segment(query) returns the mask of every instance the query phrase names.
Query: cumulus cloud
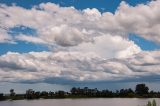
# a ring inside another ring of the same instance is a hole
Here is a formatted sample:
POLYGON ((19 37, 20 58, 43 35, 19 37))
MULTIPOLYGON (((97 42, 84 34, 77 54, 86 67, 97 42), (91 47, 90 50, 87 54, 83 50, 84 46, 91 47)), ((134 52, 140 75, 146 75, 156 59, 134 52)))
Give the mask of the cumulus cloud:
POLYGON ((13 43, 13 41, 12 36, 8 35, 5 30, 1 29, 0 30, 1 34, 0 32, 0 43, 13 43))
POLYGON ((109 35, 104 35, 96 37, 94 37, 93 42, 82 43, 77 46, 73 47, 70 48, 70 51, 77 51, 85 53, 91 52, 95 53, 100 56, 107 59, 112 58, 126 58, 138 53, 142 51, 141 50, 139 46, 138 46, 132 41, 125 39, 120 36, 115 36, 117 35, 113 36, 108 34, 109 35))
POLYGON ((51 30, 53 31, 53 35, 55 35, 55 39, 56 43, 60 45, 65 47, 66 46, 74 46, 79 44, 83 41, 85 40, 84 36, 82 32, 75 28, 70 28, 70 27, 66 25, 62 25, 59 27, 53 27, 51 30))
POLYGON ((160 4, 160 0, 156 0, 158 1, 151 2, 147 5, 145 5, 141 4, 135 7, 132 7, 127 4, 124 2, 121 3, 119 8, 118 11, 116 11, 115 15, 116 19, 122 28, 128 32, 132 32, 137 34, 149 40, 154 40, 152 41, 160 42, 160 31, 158 30, 160 27, 160 13, 158 11, 160 4))
POLYGON ((18 35, 14 38, 17 40, 29 42, 37 44, 46 44, 46 42, 41 39, 37 37, 31 36, 21 34, 19 35, 18 35))
POLYGON ((21 54, 20 53, 8 52, 7 54, 0 56, 0 67, 1 65, 0 74, 0 81, 2 82, 7 81, 11 82, 32 81, 40 81, 44 82, 49 78, 53 80, 53 83, 55 83, 54 80, 58 78, 61 79, 73 81, 107 81, 111 81, 135 78, 141 78, 152 75, 159 75, 160 61, 160 51, 154 51, 152 52, 142 52, 131 57, 126 59, 109 59, 107 60, 93 53, 82 53, 84 54, 77 52, 58 52, 54 53, 50 52, 33 52, 21 54))
POLYGON ((158 29, 160 28, 160 14, 159 10, 160 6, 160 0, 156 1, 152 1, 145 5, 141 4, 134 7, 130 6, 124 2, 122 2, 117 10, 114 14, 109 12, 100 13, 97 9, 93 8, 93 9, 78 10, 73 7, 61 7, 53 3, 42 3, 29 9, 17 6, 8 6, 1 4, 0 7, 0 42, 4 43, 7 42, 15 42, 18 40, 40 44, 48 45, 48 47, 57 46, 53 51, 43 52, 39 52, 19 53, 9 52, 6 54, 0 56, 0 81, 3 82, 7 81, 11 82, 34 81, 47 81, 47 79, 53 79, 53 84, 55 79, 74 81, 104 81, 142 78, 153 75, 159 75, 160 57, 159 58, 160 51, 144 52, 132 41, 128 39, 128 33, 134 33, 146 39, 152 40, 158 43, 160 42, 160 33, 158 29), (31 34, 32 35, 19 34, 13 36, 7 32, 11 29, 17 26, 22 26, 36 30, 36 36, 31 34))
MULTIPOLYGON (((73 7, 61 7, 53 3, 43 3, 30 9, 26 9, 22 7, 15 6, 7 6, 1 4, 0 9, 0 14, 1 12, 0 19, 4 21, 0 21, 0 28, 8 28, 6 29, 12 28, 18 25, 26 26, 32 28, 36 29, 38 34, 38 38, 43 40, 49 44, 47 45, 51 45, 56 42, 58 45, 65 46, 74 46, 79 44, 83 42, 90 41, 96 36, 100 36, 101 33, 106 34, 119 35, 125 37, 130 33, 135 33, 142 37, 146 39, 155 41, 160 43, 160 37, 159 39, 160 33, 159 29, 160 27, 160 12, 159 14, 160 1, 158 0, 156 1, 152 1, 147 4, 140 4, 134 7, 127 4, 123 1, 120 5, 117 10, 114 14, 109 12, 100 13, 97 9, 93 8, 94 9, 86 9, 81 11, 76 9, 73 7)), ((34 40, 30 40, 34 42, 35 44, 34 40)))

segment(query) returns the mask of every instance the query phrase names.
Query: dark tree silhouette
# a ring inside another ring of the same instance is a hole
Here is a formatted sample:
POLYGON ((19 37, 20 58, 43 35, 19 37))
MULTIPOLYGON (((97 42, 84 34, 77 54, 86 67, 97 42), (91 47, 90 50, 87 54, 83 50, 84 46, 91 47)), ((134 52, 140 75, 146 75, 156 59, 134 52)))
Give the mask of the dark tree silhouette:
POLYGON ((15 94, 14 89, 10 89, 10 96, 15 96, 15 94))
MULTIPOLYGON (((160 98, 160 92, 150 91, 149 93, 149 88, 144 84, 138 84, 137 83, 136 88, 134 92, 131 88, 127 89, 123 89, 115 91, 113 91, 106 89, 102 90, 98 90, 97 88, 92 89, 87 87, 82 88, 78 87, 74 87, 69 91, 71 92, 66 92, 61 90, 53 92, 53 91, 35 91, 32 89, 28 89, 25 94, 15 94, 14 89, 11 89, 10 91, 10 95, 6 95, 2 93, 0 93, 0 100, 5 100, 10 99, 14 100, 25 99, 37 99, 42 98, 46 99, 63 98, 95 98, 103 97, 107 98, 118 97, 126 98, 130 97, 130 98, 134 97, 141 98, 145 97, 146 98, 160 98)), ((156 106, 155 101, 153 102, 154 106, 156 106)))
POLYGON ((69 91, 74 95, 76 95, 78 91, 76 87, 74 87, 69 91))
POLYGON ((65 92, 63 91, 57 91, 59 92, 55 92, 55 96, 58 98, 64 98, 65 96, 65 92))
POLYGON ((26 95, 26 99, 33 99, 35 97, 34 93, 36 92, 31 89, 28 89, 26 92, 25 97, 26 95))
POLYGON ((3 100, 5 100, 4 94, 2 93, 0 93, 0 101, 3 100))
POLYGON ((136 86, 135 93, 139 95, 148 94, 149 88, 144 84, 137 84, 136 86))

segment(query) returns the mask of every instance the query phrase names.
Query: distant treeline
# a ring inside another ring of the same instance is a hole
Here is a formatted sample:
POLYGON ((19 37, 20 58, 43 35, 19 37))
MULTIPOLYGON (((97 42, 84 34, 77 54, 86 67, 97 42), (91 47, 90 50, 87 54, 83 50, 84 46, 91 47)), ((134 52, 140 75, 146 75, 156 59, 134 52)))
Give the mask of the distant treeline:
POLYGON ((93 89, 87 88, 89 87, 79 88, 74 87, 69 91, 71 92, 62 91, 62 90, 54 92, 50 91, 49 92, 45 91, 39 92, 41 91, 35 91, 31 89, 28 89, 25 94, 16 94, 13 88, 10 90, 10 94, 6 94, 0 93, 0 100, 6 100, 10 99, 11 100, 28 99, 37 99, 42 98, 46 99, 63 98, 118 98, 116 97, 121 98, 160 98, 160 92, 150 91, 149 92, 149 87, 148 87, 144 84, 137 84, 134 91, 130 88, 128 89, 124 89, 118 90, 114 92, 106 89, 104 90, 98 90, 97 88, 93 89))

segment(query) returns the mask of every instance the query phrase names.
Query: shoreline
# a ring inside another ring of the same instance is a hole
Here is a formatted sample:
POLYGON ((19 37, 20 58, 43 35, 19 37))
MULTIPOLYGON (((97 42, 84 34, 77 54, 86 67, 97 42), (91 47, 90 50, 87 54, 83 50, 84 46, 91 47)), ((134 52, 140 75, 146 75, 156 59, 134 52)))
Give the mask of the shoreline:
POLYGON ((130 88, 126 89, 122 89, 114 91, 110 91, 106 89, 102 90, 98 90, 97 88, 91 89, 87 87, 82 88, 76 87, 78 88, 74 87, 68 92, 64 91, 61 90, 53 92, 54 91, 34 91, 33 89, 29 89, 25 91, 27 92, 20 94, 16 93, 14 89, 10 89, 10 95, 9 93, 7 94, 0 93, 0 101, 11 100, 30 100, 47 99, 78 99, 99 98, 160 98, 160 92, 156 92, 151 90, 150 92, 148 87, 144 84, 137 84, 135 88, 135 90, 133 90, 130 88))
POLYGON ((63 99, 72 99, 72 100, 76 99, 74 100, 79 99, 160 99, 160 98, 156 97, 150 97, 146 98, 142 97, 67 97, 63 98, 45 98, 31 99, 10 99, 0 100, 0 102, 5 101, 17 101, 24 100, 28 101, 41 100, 57 100, 60 99, 58 100, 63 99))

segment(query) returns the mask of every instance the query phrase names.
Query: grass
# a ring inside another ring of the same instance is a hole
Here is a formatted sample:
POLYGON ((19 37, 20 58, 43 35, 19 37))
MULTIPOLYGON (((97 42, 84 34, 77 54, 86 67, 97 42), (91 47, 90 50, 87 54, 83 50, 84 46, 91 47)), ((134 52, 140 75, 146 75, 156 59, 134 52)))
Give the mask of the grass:
POLYGON ((157 106, 155 99, 151 101, 147 101, 149 102, 144 106, 157 106))

